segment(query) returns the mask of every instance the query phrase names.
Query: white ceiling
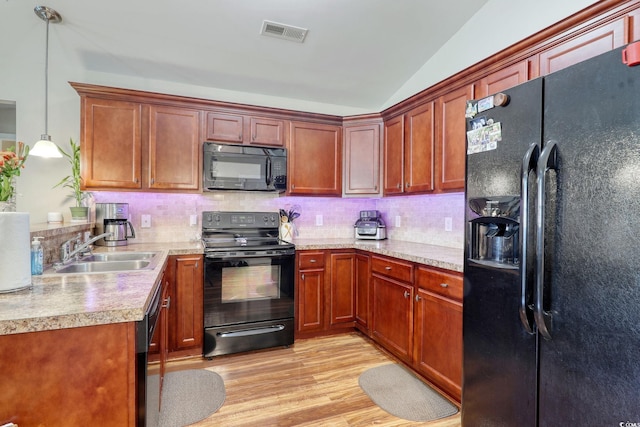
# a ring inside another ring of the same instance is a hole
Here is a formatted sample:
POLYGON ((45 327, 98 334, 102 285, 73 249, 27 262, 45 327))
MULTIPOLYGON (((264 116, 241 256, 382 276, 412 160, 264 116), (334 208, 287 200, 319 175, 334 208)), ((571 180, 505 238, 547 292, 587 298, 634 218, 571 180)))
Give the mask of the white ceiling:
POLYGON ((322 0, 114 0, 104 1, 52 0, 41 3, 29 3, 22 0, 5 0, 0 4, 1 20, 0 36, 22 33, 26 29, 41 34, 44 46, 45 24, 33 13, 33 7, 39 4, 53 8, 61 14, 63 22, 50 25, 50 47, 64 50, 64 56, 87 70, 150 79, 345 106, 377 111, 488 0, 322 0), (302 44, 259 35, 264 19, 309 29, 306 39, 302 44))

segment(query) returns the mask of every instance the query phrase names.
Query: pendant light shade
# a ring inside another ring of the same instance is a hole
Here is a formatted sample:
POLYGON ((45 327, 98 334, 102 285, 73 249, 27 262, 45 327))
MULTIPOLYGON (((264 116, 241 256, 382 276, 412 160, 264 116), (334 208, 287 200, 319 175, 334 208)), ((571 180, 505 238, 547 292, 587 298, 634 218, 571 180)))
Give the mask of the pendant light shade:
POLYGON ((62 157, 57 145, 52 142, 49 134, 48 136, 48 61, 49 39, 49 24, 61 22, 62 19, 59 13, 52 9, 45 6, 37 6, 33 9, 36 15, 47 23, 46 32, 45 68, 45 132, 30 151, 30 155, 41 157, 62 157))

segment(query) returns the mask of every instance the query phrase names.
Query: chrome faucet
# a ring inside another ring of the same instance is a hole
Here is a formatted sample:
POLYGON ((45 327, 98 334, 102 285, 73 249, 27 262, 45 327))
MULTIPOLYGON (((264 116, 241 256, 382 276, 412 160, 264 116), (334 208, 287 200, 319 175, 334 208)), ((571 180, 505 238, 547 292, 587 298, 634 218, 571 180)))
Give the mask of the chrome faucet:
POLYGON ((70 262, 74 259, 76 259, 79 254, 91 254, 91 250, 90 245, 99 240, 106 237, 112 236, 114 234, 112 232, 108 232, 95 236, 83 243, 81 241, 81 235, 79 234, 75 237, 63 243, 60 249, 61 253, 61 261, 63 265, 70 262), (75 248, 71 251, 71 245, 75 240, 75 248))

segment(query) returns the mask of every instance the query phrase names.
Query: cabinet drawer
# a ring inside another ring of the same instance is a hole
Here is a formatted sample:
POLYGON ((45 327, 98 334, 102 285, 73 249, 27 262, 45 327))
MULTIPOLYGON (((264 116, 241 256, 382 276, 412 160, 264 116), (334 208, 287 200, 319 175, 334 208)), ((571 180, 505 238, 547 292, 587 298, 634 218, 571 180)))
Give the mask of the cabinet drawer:
POLYGON ((371 256, 371 269, 372 273, 375 273, 406 282, 411 283, 413 279, 413 266, 411 263, 385 257, 371 256))
POLYGON ((462 276, 455 274, 451 274, 422 267, 418 267, 416 275, 416 281, 418 286, 423 289, 458 301, 462 301, 463 295, 463 280, 462 276))
POLYGON ((299 254, 299 269, 303 270, 304 269, 323 268, 325 264, 324 261, 324 252, 305 252, 299 254))

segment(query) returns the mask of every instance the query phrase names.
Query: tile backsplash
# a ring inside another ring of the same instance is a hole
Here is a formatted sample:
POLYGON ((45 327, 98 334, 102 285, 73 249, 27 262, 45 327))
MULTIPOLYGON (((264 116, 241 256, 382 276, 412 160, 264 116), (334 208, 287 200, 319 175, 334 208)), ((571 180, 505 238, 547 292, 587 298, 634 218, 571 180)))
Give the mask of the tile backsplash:
POLYGON ((378 199, 310 197, 286 197, 271 193, 247 192, 222 192, 198 194, 142 193, 130 192, 93 192, 96 203, 116 202, 129 204, 130 219, 135 230, 137 242, 161 242, 195 240, 200 238, 201 216, 203 211, 275 211, 294 208, 300 215, 295 222, 300 238, 353 238, 353 227, 360 210, 380 210, 387 226, 387 236, 391 239, 462 248, 464 223, 464 193, 394 197, 378 199), (141 228, 141 215, 151 215, 151 228, 141 228), (451 231, 445 231, 445 218, 451 218, 451 231), (197 217, 196 225, 190 225, 190 218, 193 214, 197 217), (399 217, 399 227, 396 227, 396 217, 399 217), (315 225, 320 220, 323 225, 315 225))

